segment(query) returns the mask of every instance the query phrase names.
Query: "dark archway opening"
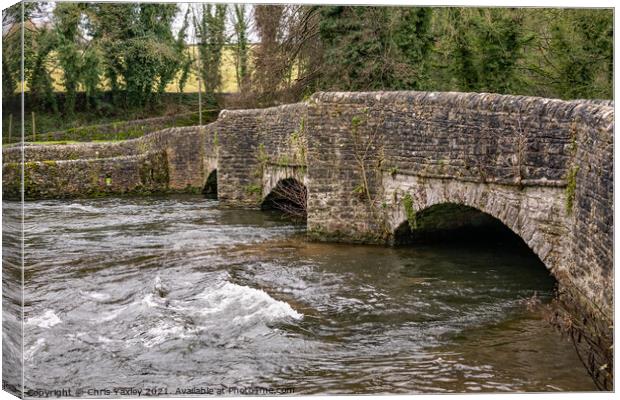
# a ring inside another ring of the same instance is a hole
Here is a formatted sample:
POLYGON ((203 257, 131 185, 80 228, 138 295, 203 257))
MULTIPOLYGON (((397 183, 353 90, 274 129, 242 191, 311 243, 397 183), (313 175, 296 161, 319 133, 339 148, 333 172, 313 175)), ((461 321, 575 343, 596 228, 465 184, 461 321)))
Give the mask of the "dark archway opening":
POLYGON ((407 245, 419 243, 428 244, 433 243, 452 243, 495 245, 501 244, 512 247, 521 247, 531 252, 526 243, 515 233, 498 219, 475 208, 452 203, 441 203, 427 208, 410 216, 409 220, 402 223, 395 231, 394 240, 395 245, 407 245))
POLYGON ((276 210, 293 219, 306 221, 307 215, 307 188, 300 182, 293 178, 288 178, 279 181, 275 187, 264 200, 261 205, 261 210, 276 210))
POLYGON ((206 198, 217 199, 217 169, 214 169, 208 176, 204 187, 202 193, 206 198))
MULTIPOLYGON (((539 257, 520 236, 498 219, 475 208, 453 203, 441 203, 417 212, 409 212, 408 219, 398 226, 394 233, 394 243, 403 247, 399 251, 410 251, 403 246, 420 244, 414 254, 423 260, 412 263, 415 268, 405 269, 405 275, 419 276, 419 272, 425 268, 425 258, 432 259, 427 271, 441 271, 446 282, 472 288, 470 292, 462 291, 463 295, 448 295, 444 301, 452 307, 457 308, 464 304, 475 304, 476 299, 482 299, 500 309, 514 321, 528 321, 543 319, 572 339, 578 356, 576 360, 581 361, 599 389, 610 390, 613 377, 609 372, 613 363, 611 326, 595 319, 592 314, 584 315, 578 306, 581 294, 575 294, 569 285, 564 288, 539 257), (429 258, 432 253, 446 255, 446 261, 429 258), (450 275, 454 267, 460 267, 460 271, 450 275), (513 304, 504 309, 504 304, 513 304)), ((483 342, 486 336, 475 333, 473 338, 483 342)), ((489 325, 489 331, 496 330, 499 325, 489 325)), ((498 342, 494 339, 486 343, 496 346, 498 342)), ((485 350, 476 348, 476 356, 485 350)), ((459 335, 469 335, 468 331, 462 331, 459 335)), ((503 323, 509 320, 498 318, 503 323)))

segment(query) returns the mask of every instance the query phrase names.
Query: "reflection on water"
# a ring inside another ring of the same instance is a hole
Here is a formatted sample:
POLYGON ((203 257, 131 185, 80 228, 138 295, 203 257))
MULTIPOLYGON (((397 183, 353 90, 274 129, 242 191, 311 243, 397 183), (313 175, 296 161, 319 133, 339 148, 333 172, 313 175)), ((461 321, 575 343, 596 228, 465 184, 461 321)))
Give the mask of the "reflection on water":
POLYGON ((527 311, 520 301, 536 293, 545 299, 555 284, 537 258, 516 248, 491 246, 422 246, 399 248, 310 243, 304 240, 304 227, 291 225, 277 215, 258 211, 219 210, 216 201, 194 196, 158 198, 137 198, 31 202, 26 204, 25 378, 27 388, 71 387, 75 390, 119 386, 166 387, 173 395, 177 388, 270 386, 295 388, 295 393, 404 393, 425 392, 594 390, 572 348, 537 315, 527 311))

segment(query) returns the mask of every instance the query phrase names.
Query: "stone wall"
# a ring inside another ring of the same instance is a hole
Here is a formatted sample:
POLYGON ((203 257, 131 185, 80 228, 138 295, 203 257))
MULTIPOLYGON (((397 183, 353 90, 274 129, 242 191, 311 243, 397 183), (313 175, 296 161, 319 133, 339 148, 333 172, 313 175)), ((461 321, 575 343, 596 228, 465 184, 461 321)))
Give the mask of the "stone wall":
MULTIPOLYGON (((124 141, 104 143, 91 143, 60 145, 42 145, 26 144, 23 148, 23 153, 25 161, 68 160, 106 158, 115 157, 120 155, 131 156, 140 154, 141 150, 140 146, 145 142, 142 138, 124 141)), ((20 162, 22 155, 22 147, 18 146, 11 146, 3 149, 3 162, 20 162)))
POLYGON ((213 162, 209 163, 209 159, 217 158, 217 122, 205 126, 182 128, 175 128, 155 133, 157 147, 166 152, 169 179, 168 189, 174 191, 199 192, 204 188, 208 175, 211 171, 213 162))
POLYGON ((614 221, 613 178, 614 160, 613 143, 614 121, 614 109, 610 107, 590 107, 582 104, 573 110, 575 121, 571 150, 571 159, 567 176, 566 196, 571 218, 568 222, 570 244, 566 250, 570 257, 568 278, 585 283, 586 287, 584 293, 599 293, 605 300, 603 306, 612 306, 613 280, 613 225, 614 221))
POLYGON ((263 193, 263 170, 269 166, 284 166, 305 171, 306 163, 307 143, 305 133, 306 103, 300 103, 264 109, 223 111, 216 124, 219 138, 218 158, 218 198, 223 206, 258 207, 268 193, 263 193))
MULTIPOLYGON (((204 126, 165 129, 137 139, 119 142, 63 145, 28 145, 23 147, 24 163, 24 194, 26 199, 72 197, 87 197, 114 194, 139 194, 177 192, 200 192, 203 188, 212 163, 204 162, 207 157, 217 157, 215 142, 215 124, 204 126)), ((10 200, 20 198, 20 176, 22 147, 9 147, 3 150, 3 195, 10 200)))
MULTIPOLYGON (((142 194, 166 192, 168 181, 165 152, 149 152, 135 156, 122 156, 110 158, 83 160, 33 161, 24 163, 24 194, 26 199, 78 197, 93 197, 114 194, 142 194)), ((4 185, 4 195, 8 198, 19 198, 21 185, 17 176, 22 163, 12 163, 3 165, 4 185)))

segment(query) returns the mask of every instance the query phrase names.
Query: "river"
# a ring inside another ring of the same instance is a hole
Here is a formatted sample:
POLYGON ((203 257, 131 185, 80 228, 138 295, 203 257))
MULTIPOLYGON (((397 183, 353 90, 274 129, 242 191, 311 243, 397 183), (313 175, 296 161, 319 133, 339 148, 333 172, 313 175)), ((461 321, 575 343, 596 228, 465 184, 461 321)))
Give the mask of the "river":
MULTIPOLYGON (((307 242, 303 225, 290 223, 274 212, 219 209, 217 201, 194 195, 148 198, 115 198, 26 202, 25 209, 25 336, 24 340, 25 384, 27 390, 71 389, 71 394, 106 396, 106 390, 123 387, 136 392, 154 389, 162 394, 197 393, 224 394, 267 387, 287 394, 438 393, 445 392, 595 390, 571 345, 543 321, 540 312, 529 311, 524 301, 535 294, 544 301, 550 297, 555 283, 539 260, 523 247, 485 243, 421 245, 396 248, 307 242)), ((5 277, 20 274, 5 263, 5 277)))

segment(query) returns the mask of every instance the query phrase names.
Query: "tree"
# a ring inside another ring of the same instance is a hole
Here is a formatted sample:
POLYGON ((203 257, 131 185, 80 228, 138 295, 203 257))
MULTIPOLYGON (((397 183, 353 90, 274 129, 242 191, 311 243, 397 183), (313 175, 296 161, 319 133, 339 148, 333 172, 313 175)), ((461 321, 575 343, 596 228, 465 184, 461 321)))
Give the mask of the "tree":
POLYGON ((30 103, 43 109, 49 109, 57 111, 57 105, 53 90, 53 81, 50 74, 51 54, 55 45, 55 39, 48 26, 33 22, 48 12, 43 3, 27 3, 15 4, 3 11, 3 94, 7 100, 13 97, 23 74, 25 87, 30 93, 30 103), (22 29, 23 31, 23 52, 22 49, 22 29))
POLYGON ((56 36, 56 50, 59 64, 63 72, 63 83, 65 91, 65 100, 64 109, 67 114, 73 114, 82 70, 79 37, 79 31, 82 14, 82 6, 78 3, 58 3, 54 9, 53 13, 54 17, 54 29, 56 36))
POLYGON ((429 59, 433 44, 433 37, 431 33, 431 24, 433 9, 428 7, 411 7, 407 8, 397 8, 391 11, 396 19, 393 36, 394 45, 398 48, 399 56, 406 67, 401 68, 402 72, 397 78, 400 82, 400 88, 416 89, 420 89, 427 83, 428 77, 429 59))
POLYGON ((522 89, 524 79, 520 75, 520 62, 524 59, 526 46, 533 38, 532 34, 527 34, 524 28, 524 13, 519 9, 472 9, 458 8, 449 10, 444 15, 449 22, 442 25, 438 32, 443 42, 441 48, 445 51, 443 55, 449 78, 457 90, 467 91, 506 93, 515 93, 522 89))
POLYGON ((104 76, 107 81, 111 94, 112 103, 119 106, 121 101, 122 77, 124 72, 123 63, 123 43, 127 40, 135 35, 134 22, 136 18, 137 9, 134 5, 126 3, 91 3, 91 34, 101 50, 103 62, 103 68, 104 76))
POLYGON ((425 8, 353 7, 338 7, 323 7, 321 15, 320 32, 324 50, 325 67, 321 86, 326 89, 363 90, 409 89, 421 87, 425 79, 427 65, 433 40, 430 33, 431 9, 425 8))
POLYGON ((53 89, 53 81, 49 71, 50 55, 56 44, 56 38, 50 30, 44 28, 40 30, 34 30, 29 34, 24 36, 24 47, 28 46, 32 51, 32 56, 24 59, 24 65, 26 80, 30 93, 32 103, 42 109, 50 109, 57 113, 58 109, 56 100, 53 89))
POLYGON ((320 23, 320 6, 289 5, 286 10, 283 25, 285 34, 282 40, 282 51, 284 55, 284 61, 289 67, 287 74, 288 79, 284 94, 283 100, 290 102, 302 96, 307 97, 318 89, 317 81, 323 66, 323 48, 320 37, 319 27, 320 23))
POLYGON ((550 10, 543 15, 547 26, 551 28, 547 31, 543 31, 540 36, 539 50, 543 55, 544 62, 534 69, 536 84, 549 87, 551 96, 569 99, 580 98, 612 98, 613 76, 613 13, 608 10, 550 10))
POLYGON ((2 91, 3 103, 7 101, 13 97, 17 89, 17 83, 21 78, 21 62, 22 58, 21 45, 21 27, 23 22, 22 7, 22 3, 17 3, 3 11, 3 16, 2 45, 3 49, 2 66, 2 91))
POLYGON ((179 90, 179 94, 182 94, 188 79, 192 63, 192 59, 188 51, 186 51, 187 47, 185 40, 187 36, 187 30, 189 27, 189 18, 190 8, 188 7, 185 14, 182 25, 177 35, 175 50, 177 54, 180 58, 181 72, 178 83, 179 90))
POLYGON ((81 79, 84 86, 84 90, 86 95, 86 101, 85 105, 88 110, 93 105, 97 105, 99 92, 102 59, 102 55, 97 45, 89 45, 84 51, 82 61, 81 79))
POLYGON ((244 91, 248 89, 249 82, 248 78, 249 78, 248 64, 249 60, 248 41, 248 22, 246 14, 246 8, 244 4, 235 4, 233 7, 233 11, 231 21, 234 28, 235 48, 235 63, 236 79, 237 85, 240 91, 244 91))
POLYGON ((125 93, 125 103, 130 106, 154 105, 167 85, 173 80, 181 66, 182 57, 179 53, 179 43, 172 33, 172 24, 178 10, 175 4, 153 4, 139 3, 117 4, 93 3, 95 17, 92 22, 94 38, 103 50, 104 67, 105 75, 109 82, 114 102, 118 104, 121 88, 125 93))
POLYGON ((221 83, 221 71, 222 51, 227 40, 225 32, 226 14, 227 4, 217 4, 214 6, 210 4, 202 4, 202 11, 199 16, 194 16, 194 26, 199 40, 197 44, 199 52, 200 62, 200 72, 205 89, 207 100, 213 103, 215 102, 215 92, 219 87, 221 83))
POLYGON ((256 5, 254 12, 254 17, 255 27, 260 40, 255 53, 254 71, 252 81, 254 88, 260 95, 266 103, 269 103, 279 88, 284 79, 288 66, 283 61, 284 59, 280 45, 283 35, 283 28, 282 24, 285 6, 280 5, 256 5))

